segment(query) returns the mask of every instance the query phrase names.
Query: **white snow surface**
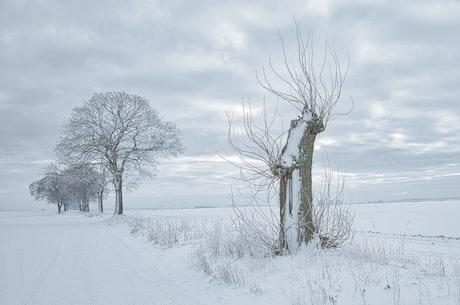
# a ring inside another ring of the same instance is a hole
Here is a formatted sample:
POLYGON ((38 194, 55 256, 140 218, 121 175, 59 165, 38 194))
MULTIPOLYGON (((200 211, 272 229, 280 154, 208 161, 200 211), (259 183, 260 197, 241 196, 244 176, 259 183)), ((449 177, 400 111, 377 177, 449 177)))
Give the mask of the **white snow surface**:
POLYGON ((232 208, 127 211, 125 216, 112 219, 110 215, 88 217, 79 213, 56 214, 49 212, 0 212, 0 305, 45 305, 76 304, 99 305, 158 305, 255 304, 273 305, 334 304, 422 304, 460 305, 460 201, 434 202, 353 205, 349 208, 355 213, 356 236, 352 244, 339 249, 319 250, 313 246, 303 249, 295 256, 258 258, 216 259, 216 266, 227 267, 243 279, 240 284, 228 284, 214 276, 207 274, 191 263, 202 243, 198 240, 182 240, 171 246, 162 247, 148 240, 144 234, 132 235, 127 223, 147 224, 146 220, 189 224, 211 223, 215 220, 232 222, 233 212, 232 208))
POLYGON ((158 305, 201 304, 241 304, 257 297, 248 292, 216 284, 210 284, 208 278, 190 268, 189 255, 181 249, 176 251, 158 249, 140 239, 133 238, 126 229, 107 225, 101 217, 86 217, 74 212, 64 215, 10 212, 0 214, 0 304, 11 305, 59 305, 70 304, 131 305, 154 304, 158 305))
POLYGON ((307 127, 307 120, 299 120, 296 126, 290 129, 289 134, 286 145, 286 149, 281 157, 281 160, 284 166, 288 167, 292 167, 299 159, 299 152, 300 154, 299 148, 300 142, 302 138, 307 127))
POLYGON ((288 180, 287 193, 287 197, 285 219, 285 228, 286 240, 288 245, 293 248, 297 244, 298 238, 298 213, 301 202, 300 183, 300 172, 297 168, 292 171, 292 179, 288 180), (292 203, 292 210, 289 214, 289 206, 291 201, 292 203))

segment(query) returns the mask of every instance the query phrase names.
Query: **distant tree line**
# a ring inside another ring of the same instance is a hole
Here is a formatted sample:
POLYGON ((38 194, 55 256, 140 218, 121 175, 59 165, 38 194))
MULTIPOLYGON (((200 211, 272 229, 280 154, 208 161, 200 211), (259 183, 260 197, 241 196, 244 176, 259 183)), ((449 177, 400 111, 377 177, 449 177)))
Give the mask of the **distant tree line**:
POLYGON ((115 214, 123 214, 123 189, 127 187, 124 182, 126 177, 131 179, 131 186, 137 185, 142 179, 154 177, 158 159, 176 156, 184 150, 181 136, 182 132, 173 122, 165 121, 161 118, 157 111, 152 108, 147 100, 139 96, 122 92, 105 92, 95 94, 81 106, 74 108, 69 119, 64 124, 63 135, 57 144, 55 149, 58 161, 45 167, 43 178, 30 184, 29 188, 32 196, 37 200, 45 200, 52 204, 57 204, 58 214, 76 204, 81 211, 89 212, 89 202, 97 201, 99 213, 103 213, 103 200, 111 184, 115 193, 115 214))
POLYGON ((58 213, 62 213, 62 209, 66 211, 71 208, 77 208, 81 211, 85 212, 89 212, 89 202, 99 200, 100 212, 102 212, 102 205, 104 193, 107 183, 106 177, 90 166, 85 166, 61 167, 57 164, 53 163, 46 166, 43 178, 32 183, 29 188, 32 196, 37 200, 43 199, 52 204, 56 204, 58 209, 58 213))

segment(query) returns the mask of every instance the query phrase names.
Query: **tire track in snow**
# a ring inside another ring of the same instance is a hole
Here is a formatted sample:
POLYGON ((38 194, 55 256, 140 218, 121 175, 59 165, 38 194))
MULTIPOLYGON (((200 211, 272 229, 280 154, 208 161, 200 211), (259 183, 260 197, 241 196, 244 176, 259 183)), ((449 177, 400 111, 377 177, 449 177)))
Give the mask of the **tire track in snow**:
MULTIPOLYGON (((111 231, 108 236, 105 237, 105 242, 112 250, 115 255, 122 260, 124 265, 128 268, 136 283, 140 284, 142 289, 141 289, 145 296, 148 297, 152 305, 182 305, 173 296, 181 292, 170 279, 165 278, 166 273, 162 270, 159 270, 159 264, 152 265, 150 260, 146 261, 145 256, 128 245, 123 240, 119 238, 111 231), (174 286, 174 290, 170 288, 174 286)), ((155 263, 161 261, 161 258, 156 258, 155 263)))
POLYGON ((55 265, 61 251, 61 246, 59 246, 54 253, 54 254, 51 258, 50 262, 47 265, 44 271, 40 274, 38 283, 37 285, 30 294, 26 297, 26 301, 24 301, 24 305, 26 305, 30 304, 31 300, 39 293, 41 289, 55 265))
MULTIPOLYGON (((19 220, 2 226, 4 239, 0 259, 5 259, 5 265, 10 267, 5 269, 8 282, 2 281, 5 286, 5 292, 0 293, 0 305, 58 305, 62 304, 87 305, 216 305, 216 298, 209 299, 208 281, 187 271, 183 256, 179 257, 173 252, 164 251, 154 248, 144 241, 132 237, 124 230, 118 230, 107 225, 103 218, 93 219, 69 213, 64 215, 38 216, 31 223, 29 219, 19 220), (196 282, 203 280, 201 285, 196 282)), ((227 294, 234 293, 230 288, 227 294)))
POLYGON ((101 298, 101 294, 99 289, 93 289, 97 285, 93 281, 91 276, 88 274, 91 269, 88 269, 87 265, 90 257, 96 253, 91 235, 90 229, 86 226, 81 228, 82 233, 78 234, 79 242, 84 244, 83 250, 81 256, 79 253, 78 258, 78 271, 82 273, 83 276, 85 276, 86 280, 85 282, 87 287, 88 288, 84 289, 90 293, 89 300, 92 301, 101 298))

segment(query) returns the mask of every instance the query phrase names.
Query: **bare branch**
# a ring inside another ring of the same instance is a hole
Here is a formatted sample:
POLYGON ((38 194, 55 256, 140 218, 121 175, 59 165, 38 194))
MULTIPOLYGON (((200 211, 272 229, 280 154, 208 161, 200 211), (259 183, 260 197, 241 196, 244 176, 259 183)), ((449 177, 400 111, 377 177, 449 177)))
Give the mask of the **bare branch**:
POLYGON ((233 115, 227 112, 228 125, 228 141, 229 145, 236 153, 239 159, 238 162, 222 157, 227 161, 240 169, 240 178, 247 185, 249 189, 256 190, 256 193, 274 189, 279 175, 279 164, 283 134, 275 136, 273 136, 271 131, 279 115, 276 107, 272 116, 269 116, 265 105, 262 125, 260 126, 255 122, 250 102, 245 103, 243 100, 242 104, 243 112, 243 128, 240 130, 236 130, 233 125, 233 115))
MULTIPOLYGON (((278 194, 280 210, 278 253, 289 252, 296 249, 301 243, 311 241, 314 234, 318 233, 336 244, 347 238, 349 221, 348 214, 342 213, 340 209, 332 208, 340 200, 337 196, 331 197, 332 192, 329 172, 324 173, 324 189, 318 194, 319 201, 314 199, 312 187, 312 167, 314 147, 316 136, 327 128, 327 123, 339 114, 334 110, 342 94, 342 88, 349 70, 349 58, 345 70, 341 66, 337 52, 325 41, 323 50, 317 54, 313 44, 313 36, 310 32, 305 39, 301 32, 299 24, 294 20, 296 28, 297 52, 295 60, 291 60, 287 52, 283 36, 279 33, 282 52, 282 69, 278 69, 270 56, 268 60, 268 68, 263 68, 261 74, 255 74, 259 85, 273 95, 279 100, 288 104, 297 112, 297 118, 292 119, 289 131, 275 129, 274 119, 280 117, 277 108, 271 117, 268 113, 264 100, 263 123, 257 125, 250 103, 243 103, 243 127, 237 130, 233 125, 233 115, 227 114, 229 124, 228 143, 238 156, 238 161, 227 161, 240 168, 240 177, 247 188, 247 197, 256 204, 260 193, 266 193, 268 198, 273 194, 278 194), (320 209, 315 210, 313 206, 316 201, 320 209)), ((240 219, 246 217, 244 223, 250 223, 245 215, 240 214, 240 219)), ((342 189, 336 189, 336 193, 341 195, 342 189)))
POLYGON ((90 100, 84 102, 83 106, 74 108, 71 116, 64 126, 64 136, 55 148, 58 156, 64 163, 77 164, 99 164, 112 174, 116 191, 120 200, 123 177, 124 172, 136 175, 136 180, 152 176, 158 159, 176 155, 184 151, 181 141, 181 130, 173 123, 162 120, 156 110, 152 108, 147 100, 139 96, 120 92, 95 93, 90 100))
POLYGON ((264 89, 287 102, 297 110, 300 116, 307 110, 322 123, 323 128, 318 130, 320 132, 324 130, 329 122, 336 114, 334 110, 341 96, 342 88, 348 72, 349 66, 349 58, 345 70, 342 69, 338 56, 334 49, 332 49, 326 40, 323 53, 318 62, 315 57, 313 45, 313 38, 311 33, 308 34, 306 41, 303 37, 298 23, 294 20, 296 27, 297 49, 297 57, 295 62, 291 62, 286 51, 284 39, 279 32, 284 66, 284 72, 276 68, 273 63, 271 58, 269 58, 269 67, 274 79, 284 86, 284 88, 277 89, 273 84, 266 70, 263 69, 262 77, 256 75, 259 83, 264 89))

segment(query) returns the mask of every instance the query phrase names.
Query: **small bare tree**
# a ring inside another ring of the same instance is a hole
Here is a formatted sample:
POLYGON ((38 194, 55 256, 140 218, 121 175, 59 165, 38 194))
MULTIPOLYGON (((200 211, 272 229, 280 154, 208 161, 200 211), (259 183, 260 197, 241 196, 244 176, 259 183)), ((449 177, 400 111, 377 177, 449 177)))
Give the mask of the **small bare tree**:
POLYGON ((183 151, 183 146, 181 142, 181 130, 173 123, 162 119, 156 110, 152 108, 147 100, 139 96, 120 92, 95 93, 89 100, 84 102, 82 106, 74 108, 71 116, 64 126, 64 136, 57 145, 56 150, 58 156, 61 161, 72 164, 89 164, 94 165, 99 164, 111 174, 116 195, 115 214, 123 214, 123 183, 125 174, 135 175, 137 179, 153 176, 156 162, 161 157, 175 156, 183 151))
POLYGON ((48 203, 57 205, 59 215, 62 211, 62 208, 66 209, 68 203, 71 198, 71 194, 68 182, 65 176, 56 164, 50 164, 46 166, 45 171, 44 177, 30 184, 29 189, 31 194, 35 200, 44 200, 48 201, 48 203))
POLYGON ((100 186, 99 181, 99 174, 92 168, 88 166, 79 166, 65 167, 56 163, 51 163, 44 167, 44 177, 41 179, 32 183, 29 187, 30 193, 36 200, 43 199, 48 201, 49 203, 56 204, 58 208, 58 213, 62 213, 62 208, 66 211, 70 203, 78 202, 80 210, 84 212, 89 212, 89 203, 97 198, 100 186))
POLYGON ((353 240, 354 234, 353 226, 354 214, 350 212, 348 205, 344 203, 343 196, 343 192, 345 184, 345 175, 332 172, 328 159, 324 169, 322 179, 319 184, 319 188, 315 192, 315 203, 313 207, 313 222, 316 232, 320 238, 321 246, 324 248, 337 247, 353 240))
POLYGON ((284 130, 273 134, 274 121, 278 114, 276 109, 273 117, 264 112, 264 122, 261 126, 255 123, 250 105, 243 107, 244 119, 244 127, 240 133, 234 131, 231 115, 229 118, 229 143, 240 157, 241 177, 255 194, 275 187, 279 198, 280 214, 279 251, 296 249, 301 243, 308 243, 316 231, 314 224, 312 178, 312 167, 314 146, 317 135, 325 130, 329 122, 337 113, 333 112, 339 100, 348 69, 342 70, 337 54, 326 42, 324 51, 318 60, 315 56, 311 34, 305 40, 296 22, 297 58, 292 62, 288 57, 283 39, 280 34, 283 58, 283 69, 277 69, 269 58, 269 70, 264 69, 262 75, 257 76, 260 85, 279 100, 292 106, 299 116, 292 120, 286 137, 284 130))

